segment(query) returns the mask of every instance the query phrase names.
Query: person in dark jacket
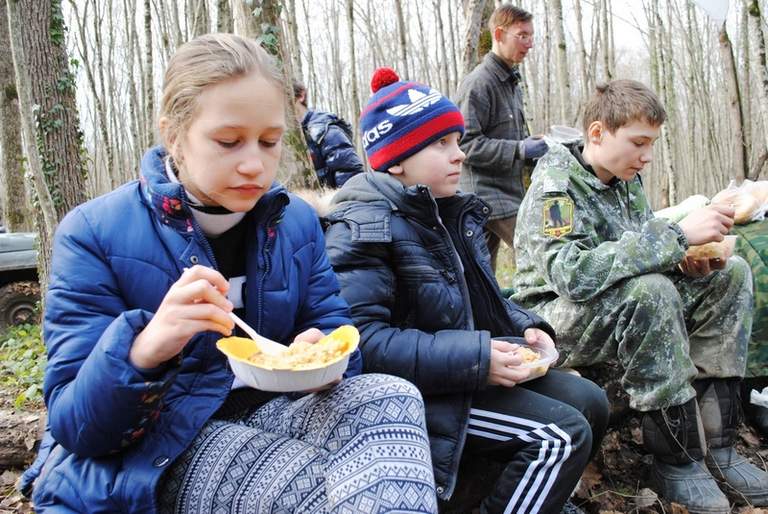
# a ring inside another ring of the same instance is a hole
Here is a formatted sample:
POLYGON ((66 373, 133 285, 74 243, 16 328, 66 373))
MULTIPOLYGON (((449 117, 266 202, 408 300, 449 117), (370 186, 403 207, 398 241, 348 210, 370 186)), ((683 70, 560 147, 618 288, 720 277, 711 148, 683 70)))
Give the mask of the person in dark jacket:
POLYGON ((297 81, 293 85, 295 107, 298 119, 301 124, 315 170, 319 181, 322 186, 328 188, 339 188, 353 176, 364 171, 364 166, 354 147, 352 129, 346 121, 334 114, 321 111, 308 109, 306 87, 297 81))
POLYGON ((360 119, 367 153, 374 172, 352 178, 334 197, 335 207, 327 218, 326 243, 328 254, 361 335, 365 371, 394 373, 415 383, 425 398, 438 498, 448 500, 455 489, 460 459, 487 455, 506 464, 491 493, 480 505, 481 512, 557 513, 569 497, 591 455, 598 447, 607 425, 608 405, 605 393, 589 380, 552 369, 542 377, 529 381, 531 369, 523 367, 519 345, 496 337, 518 336, 517 343, 525 343, 540 351, 554 351, 554 332, 546 321, 504 299, 493 275, 482 230, 491 209, 475 195, 456 193, 463 154, 457 144, 464 129, 462 115, 454 104, 433 88, 412 82, 400 82, 394 71, 384 68, 374 74, 371 87, 374 93, 360 119))
POLYGON ((71 211, 56 230, 44 326, 48 355, 44 389, 49 429, 36 462, 23 478, 25 492, 34 484, 33 497, 36 513, 61 512, 219 513, 224 512, 437 512, 423 402, 416 388, 402 379, 384 375, 360 375, 360 355, 353 354, 344 378, 332 377, 318 392, 279 394, 247 388, 236 379, 214 342, 233 331, 229 313, 236 312, 261 335, 286 344, 296 340, 315 342, 326 332, 351 321, 325 253, 322 230, 313 209, 274 182, 286 118, 279 73, 270 57, 254 42, 227 33, 197 37, 177 50, 166 70, 159 125, 164 145, 147 151, 141 166, 141 178, 71 211))
POLYGON ((534 30, 531 14, 523 9, 504 2, 491 15, 488 24, 492 39, 492 49, 483 59, 460 83, 456 93, 456 101, 466 119, 466 131, 459 146, 467 154, 462 166, 460 187, 462 191, 475 193, 490 206, 492 210, 486 229, 492 267, 496 269, 496 258, 501 240, 512 250, 517 217, 517 212, 530 180, 533 159, 541 157, 548 149, 547 143, 540 137, 530 135, 524 113, 524 105, 519 67, 533 46, 534 30))

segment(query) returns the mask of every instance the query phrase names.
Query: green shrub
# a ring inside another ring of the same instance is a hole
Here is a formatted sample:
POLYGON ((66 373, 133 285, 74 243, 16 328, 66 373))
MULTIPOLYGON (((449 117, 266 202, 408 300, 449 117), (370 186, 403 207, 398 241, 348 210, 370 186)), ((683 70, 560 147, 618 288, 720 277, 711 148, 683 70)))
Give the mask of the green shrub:
POLYGON ((20 325, 10 328, 0 335, 0 386, 7 392, 14 395, 14 407, 19 408, 23 407, 34 408, 42 405, 42 389, 43 375, 47 359, 39 325, 20 325))

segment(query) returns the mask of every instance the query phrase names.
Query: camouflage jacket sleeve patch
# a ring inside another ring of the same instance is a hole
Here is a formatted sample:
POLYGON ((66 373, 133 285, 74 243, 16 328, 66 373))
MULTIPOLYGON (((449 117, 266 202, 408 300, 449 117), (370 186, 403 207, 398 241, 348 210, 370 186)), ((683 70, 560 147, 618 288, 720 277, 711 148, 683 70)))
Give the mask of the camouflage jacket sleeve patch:
POLYGON ((543 204, 542 221, 542 233, 547 236, 555 238, 560 238, 572 232, 573 228, 574 212, 574 202, 566 195, 559 195, 545 198, 543 204))

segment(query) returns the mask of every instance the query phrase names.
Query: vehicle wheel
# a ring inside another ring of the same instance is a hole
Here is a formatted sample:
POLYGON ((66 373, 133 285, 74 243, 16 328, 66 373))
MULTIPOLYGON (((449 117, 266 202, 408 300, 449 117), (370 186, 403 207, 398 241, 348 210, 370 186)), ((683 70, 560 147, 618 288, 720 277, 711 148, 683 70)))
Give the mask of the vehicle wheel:
POLYGON ((40 299, 40 290, 38 282, 28 281, 8 284, 0 289, 0 330, 4 330, 10 326, 28 323, 36 323, 38 319, 37 304, 40 299))

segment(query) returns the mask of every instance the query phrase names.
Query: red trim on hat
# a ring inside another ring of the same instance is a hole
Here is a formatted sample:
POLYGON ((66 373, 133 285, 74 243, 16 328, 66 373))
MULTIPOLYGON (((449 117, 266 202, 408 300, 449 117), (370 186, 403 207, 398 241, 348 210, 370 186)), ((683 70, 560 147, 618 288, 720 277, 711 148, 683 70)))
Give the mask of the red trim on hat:
POLYGON ((418 86, 418 84, 411 82, 407 82, 392 92, 372 103, 367 106, 366 107, 361 114, 360 117, 361 118, 371 110, 379 105, 383 102, 398 94, 407 88, 418 86))
POLYGON ((447 112, 417 127, 412 131, 398 137, 395 141, 371 154, 369 157, 369 162, 374 169, 378 169, 383 164, 417 146, 437 133, 447 128, 455 126, 464 126, 464 118, 459 110, 447 112))

